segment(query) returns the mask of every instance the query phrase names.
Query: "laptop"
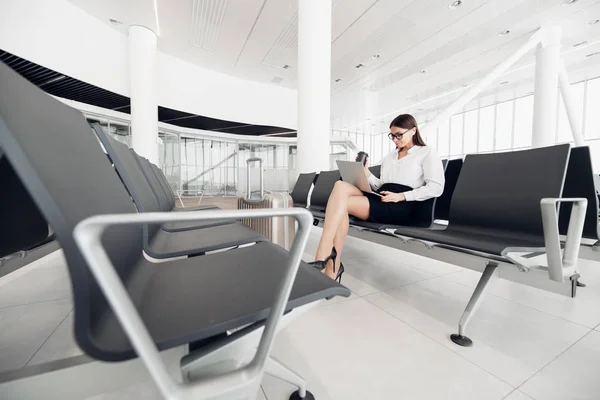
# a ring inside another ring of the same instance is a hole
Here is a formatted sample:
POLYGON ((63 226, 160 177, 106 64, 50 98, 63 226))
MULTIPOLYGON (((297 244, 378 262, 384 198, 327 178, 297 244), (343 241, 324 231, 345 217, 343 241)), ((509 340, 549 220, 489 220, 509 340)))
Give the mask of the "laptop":
POLYGON ((371 193, 380 197, 383 197, 383 195, 372 191, 365 173, 363 164, 359 162, 350 161, 336 160, 340 173, 342 180, 351 184, 355 186, 362 191, 367 193, 371 193))

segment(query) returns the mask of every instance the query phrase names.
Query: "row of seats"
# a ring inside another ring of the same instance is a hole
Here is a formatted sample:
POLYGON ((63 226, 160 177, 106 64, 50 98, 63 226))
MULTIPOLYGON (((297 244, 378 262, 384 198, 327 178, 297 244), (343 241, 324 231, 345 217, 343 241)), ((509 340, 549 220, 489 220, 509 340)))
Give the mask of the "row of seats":
POLYGON ((299 388, 298 398, 304 398, 306 391, 304 380, 269 356, 274 334, 280 325, 320 300, 351 295, 348 290, 301 261, 312 218, 307 210, 224 211, 216 209, 174 210, 174 197, 159 169, 104 133, 98 125, 91 129, 81 113, 46 94, 0 62, 0 142, 4 155, 44 218, 55 232, 67 262, 74 300, 74 334, 78 345, 87 355, 97 360, 112 362, 141 357, 165 398, 180 396, 204 398, 220 395, 229 398, 258 390, 263 372, 285 379, 299 388), (289 253, 235 220, 241 218, 292 215, 298 220, 300 229, 289 253), (182 385, 167 374, 157 351, 184 347, 189 352, 181 363, 182 385))
MULTIPOLYGON (((452 336, 452 340, 461 345, 472 345, 471 340, 464 335, 468 321, 464 320, 479 302, 490 277, 499 265, 515 265, 522 271, 546 269, 546 277, 559 282, 568 281, 570 295, 574 297, 579 277, 576 268, 576 260, 567 260, 560 254, 559 240, 565 248, 567 239, 579 248, 582 237, 591 241, 585 247, 590 247, 599 241, 598 224, 598 199, 595 192, 589 147, 570 148, 568 144, 544 148, 504 153, 467 155, 464 159, 444 160, 446 184, 442 196, 418 204, 418 211, 410 226, 398 226, 372 223, 351 218, 351 235, 434 258, 440 255, 433 251, 423 251, 423 244, 429 250, 438 249, 465 254, 484 261, 483 276, 459 324, 459 334, 452 336), (541 199, 562 199, 558 217, 552 204, 556 227, 554 233, 550 214, 543 214, 541 199), (535 252, 548 254, 547 265, 542 266, 523 255, 535 252), (578 198, 578 215, 572 218, 573 203, 568 198, 578 198)), ((323 222, 328 197, 340 175, 338 170, 300 175, 292 193, 296 206, 310 209, 316 225, 323 222)), ((371 168, 372 173, 379 177, 379 166, 371 168)))

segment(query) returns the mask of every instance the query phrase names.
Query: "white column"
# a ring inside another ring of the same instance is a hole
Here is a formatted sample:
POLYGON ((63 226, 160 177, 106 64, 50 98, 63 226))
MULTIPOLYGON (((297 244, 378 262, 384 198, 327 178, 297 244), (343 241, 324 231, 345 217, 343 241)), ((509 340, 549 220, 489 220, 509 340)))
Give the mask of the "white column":
POLYGON ((298 0, 298 7, 298 151, 297 155, 298 163, 298 173, 326 171, 330 169, 329 164, 331 81, 331 21, 332 11, 331 0, 298 0))
POLYGON ((156 63, 157 35, 151 30, 142 26, 130 26, 128 30, 130 95, 131 101, 132 147, 139 155, 148 158, 153 164, 158 164, 158 114, 156 88, 156 63))
POLYGON ((533 131, 532 142, 532 147, 541 147, 555 145, 556 121, 558 86, 558 81, 560 65, 560 42, 561 32, 559 27, 547 29, 541 44, 537 47, 536 58, 534 96, 533 131))
POLYGON ((582 114, 578 115, 571 92, 571 88, 569 79, 565 64, 563 59, 560 60, 559 83, 561 93, 561 97, 563 101, 576 147, 585 145, 582 133, 582 114))

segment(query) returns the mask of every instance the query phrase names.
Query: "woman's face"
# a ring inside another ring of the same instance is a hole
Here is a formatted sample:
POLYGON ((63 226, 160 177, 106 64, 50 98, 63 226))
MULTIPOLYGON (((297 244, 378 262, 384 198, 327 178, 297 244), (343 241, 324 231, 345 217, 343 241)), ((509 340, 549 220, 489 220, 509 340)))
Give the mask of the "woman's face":
POLYGON ((390 131, 391 135, 393 135, 392 139, 395 144, 397 148, 404 148, 407 144, 411 143, 413 137, 415 133, 415 128, 410 129, 400 128, 395 126, 391 126, 390 131))

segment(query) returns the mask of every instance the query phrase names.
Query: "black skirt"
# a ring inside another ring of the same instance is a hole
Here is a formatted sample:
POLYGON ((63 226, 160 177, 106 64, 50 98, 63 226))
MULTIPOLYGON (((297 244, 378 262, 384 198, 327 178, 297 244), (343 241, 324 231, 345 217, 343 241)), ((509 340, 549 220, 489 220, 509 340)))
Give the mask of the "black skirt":
MULTIPOLYGON (((369 217, 367 221, 371 222, 395 225, 406 225, 410 223, 414 205, 414 201, 403 201, 395 203, 391 202, 382 202, 382 198, 370 193, 362 192, 369 199, 369 217)), ((380 193, 383 191, 388 191, 394 193, 400 193, 409 191, 413 188, 403 185, 391 183, 386 183, 376 192, 380 193)))

